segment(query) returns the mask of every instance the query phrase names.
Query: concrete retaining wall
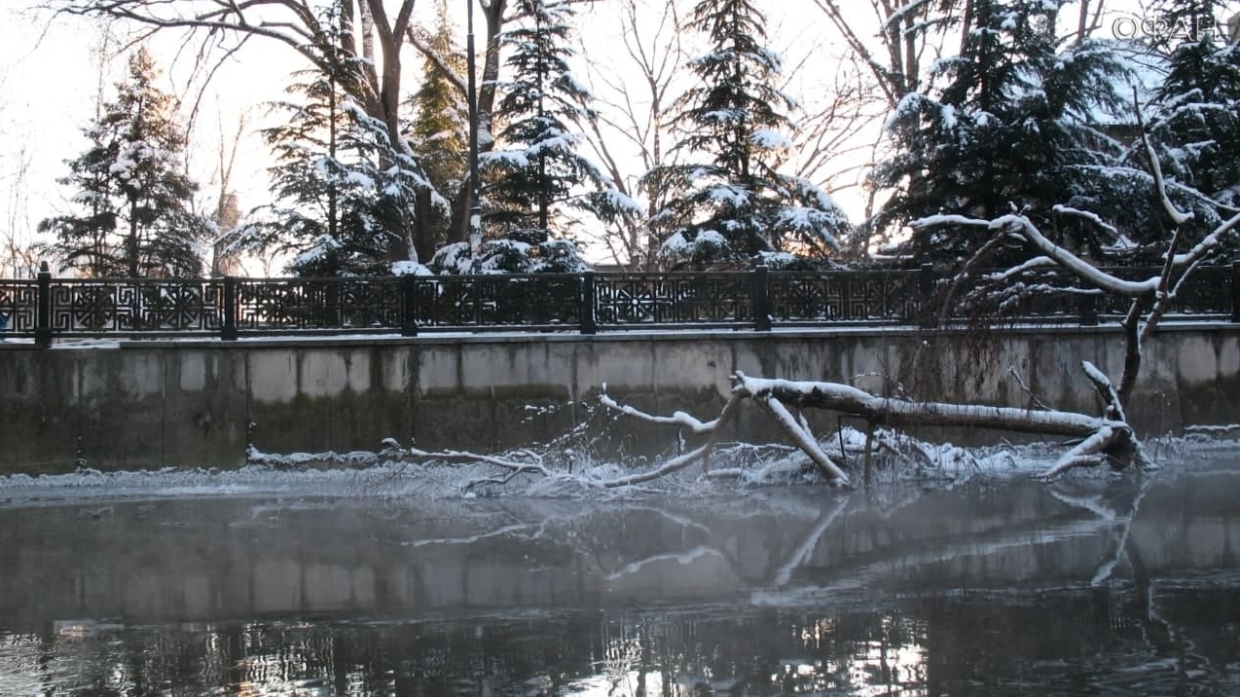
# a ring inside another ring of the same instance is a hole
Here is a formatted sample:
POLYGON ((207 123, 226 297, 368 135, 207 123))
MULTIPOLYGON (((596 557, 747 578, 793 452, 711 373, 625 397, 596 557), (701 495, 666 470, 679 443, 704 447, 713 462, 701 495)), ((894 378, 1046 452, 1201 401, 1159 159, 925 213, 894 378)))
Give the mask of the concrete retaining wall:
MULTIPOLYGON (((69 472, 80 458, 100 469, 154 468, 171 465, 233 467, 243 463, 248 442, 266 452, 375 450, 387 436, 429 448, 452 447, 484 450, 554 438, 590 416, 584 404, 605 383, 614 397, 663 413, 681 408, 707 418, 723 403, 734 369, 759 376, 844 381, 878 392, 901 390, 921 398, 1026 406, 1030 397, 1006 369, 1012 366, 1045 404, 1094 413, 1094 397, 1078 366, 1089 359, 1118 379, 1123 361, 1123 342, 1116 329, 1095 327, 1006 331, 984 346, 952 332, 885 331, 709 332, 593 336, 563 335, 205 341, 139 341, 86 345, 60 343, 46 351, 16 342, 0 343, 0 472, 69 472)), ((1177 431, 1187 425, 1240 423, 1240 325, 1168 326, 1146 348, 1138 392, 1127 407, 1131 421, 1146 433, 1177 431)), ((645 434, 618 441, 618 447, 639 449, 667 434, 645 434)), ((757 416, 747 412, 738 423, 743 435, 759 428, 757 416)), ((625 431, 641 435, 635 424, 625 422, 625 431)))

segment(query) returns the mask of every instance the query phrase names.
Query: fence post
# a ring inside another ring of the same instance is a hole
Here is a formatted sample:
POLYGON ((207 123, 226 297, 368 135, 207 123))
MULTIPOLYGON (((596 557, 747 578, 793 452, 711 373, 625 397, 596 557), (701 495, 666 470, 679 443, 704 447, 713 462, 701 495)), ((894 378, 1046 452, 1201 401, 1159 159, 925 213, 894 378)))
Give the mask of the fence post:
POLYGON ((582 276, 580 300, 580 333, 584 335, 593 335, 597 333, 597 328, 595 304, 596 297, 595 286, 596 280, 594 271, 585 271, 582 276))
POLYGON ((753 284, 753 306, 755 331, 770 331, 772 327, 772 312, 769 283, 769 269, 764 265, 759 265, 754 269, 753 284))
POLYGON ((934 328, 937 324, 931 301, 934 292, 935 282, 935 272, 932 264, 926 263, 919 267, 917 294, 917 309, 919 325, 925 328, 934 328))
POLYGON ((236 279, 227 275, 223 281, 223 321, 221 331, 221 339, 227 341, 235 341, 239 335, 237 323, 237 302, 236 279))
POLYGON ((1231 267, 1231 290, 1232 312, 1231 321, 1234 323, 1240 323, 1240 261, 1233 261, 1231 267))
POLYGON ((1098 312, 1097 295, 1087 293, 1080 296, 1080 322, 1082 326, 1098 326, 1098 312))
POLYGON ((35 344, 40 348, 47 348, 51 346, 52 339, 50 311, 51 301, 50 283, 51 275, 47 261, 42 261, 37 276, 37 288, 35 330, 35 344))
POLYGON ((402 277, 402 286, 403 294, 401 335, 408 337, 418 336, 417 318, 417 275, 409 274, 402 277))

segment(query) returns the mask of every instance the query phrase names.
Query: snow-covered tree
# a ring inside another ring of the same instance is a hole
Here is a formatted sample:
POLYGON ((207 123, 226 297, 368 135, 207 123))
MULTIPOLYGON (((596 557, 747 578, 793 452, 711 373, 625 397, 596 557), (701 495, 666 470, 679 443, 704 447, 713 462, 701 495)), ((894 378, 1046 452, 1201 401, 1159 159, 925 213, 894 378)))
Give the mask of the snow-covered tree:
POLYGON ((277 161, 270 171, 276 202, 253 211, 248 222, 228 234, 227 247, 291 257, 288 270, 302 276, 331 276, 345 274, 384 274, 392 271, 392 251, 412 231, 415 197, 427 188, 416 161, 392 148, 383 124, 371 118, 341 90, 336 76, 310 72, 310 80, 290 87, 294 99, 272 105, 289 116, 288 122, 262 132, 277 161))
POLYGON ((666 194, 669 204, 652 216, 651 227, 662 237, 669 262, 704 264, 753 260, 763 253, 788 250, 817 255, 837 246, 837 238, 849 228, 846 216, 823 190, 806 180, 778 172, 779 153, 790 145, 786 134, 796 127, 787 115, 796 102, 777 88, 780 58, 765 46, 765 18, 752 0, 703 0, 694 7, 691 25, 707 36, 707 52, 688 63, 697 81, 678 101, 673 122, 682 135, 675 147, 685 153, 686 164, 657 167, 645 176, 645 187, 666 194))
POLYGON ((477 255, 473 255, 469 243, 461 242, 447 244, 440 248, 428 264, 429 270, 434 273, 451 275, 480 274, 580 273, 591 270, 591 266, 581 257, 581 250, 574 241, 565 239, 549 239, 535 245, 524 241, 509 239, 491 239, 483 242, 477 255))
MULTIPOLYGON (((415 0, 248 0, 244 2, 212 0, 48 0, 47 7, 67 14, 108 17, 142 25, 154 31, 187 32, 200 38, 197 55, 218 61, 233 55, 237 44, 253 39, 270 47, 281 45, 296 52, 323 74, 335 73, 342 64, 352 66, 350 81, 341 81, 341 87, 372 124, 383 124, 382 150, 396 154, 393 159, 380 162, 384 172, 394 167, 411 175, 418 188, 430 186, 402 129, 408 124, 402 117, 407 95, 403 92, 406 49, 415 24, 415 0)), ((430 257, 435 247, 428 220, 408 214, 383 218, 397 227, 387 230, 389 261, 396 262, 430 257)), ((488 37, 501 26, 505 0, 489 0, 485 3, 488 37)))
POLYGON ((509 74, 496 85, 501 95, 493 118, 498 125, 495 148, 481 156, 486 178, 485 189, 487 229, 535 243, 546 239, 554 227, 563 237, 580 213, 605 221, 632 203, 616 192, 600 168, 576 151, 582 139, 582 124, 595 116, 588 106, 591 98, 585 87, 574 77, 568 62, 574 51, 570 44, 572 9, 570 0, 517 0, 511 27, 500 36, 501 46, 508 51, 505 62, 509 74))
MULTIPOLYGON (((1080 205, 1095 192, 1112 186, 1107 177, 1124 175, 1111 167, 1123 155, 1123 144, 1114 141, 1101 126, 1114 120, 1113 115, 1132 108, 1131 94, 1125 95, 1126 73, 1109 42, 1066 40, 1056 36, 1056 19, 1062 0, 974 0, 970 27, 957 56, 939 61, 932 72, 933 88, 905 95, 888 123, 897 151, 873 172, 874 186, 894 192, 871 225, 879 231, 896 232, 910 221, 942 212, 991 219, 1016 207, 1041 216, 1057 203, 1080 205)), ((910 248, 919 260, 953 262, 966 258, 987 240, 975 230, 934 227, 915 230, 910 248)), ((1078 246, 1089 243, 1076 237, 1089 232, 1075 224, 1071 230, 1061 230, 1064 243, 1078 246)))
MULTIPOLYGON (((434 32, 428 38, 428 47, 435 59, 424 57, 421 86, 411 99, 414 113, 409 138, 435 191, 447 193, 462 190, 468 171, 468 106, 463 94, 452 84, 451 75, 465 72, 466 58, 454 41, 456 31, 450 20, 447 0, 440 0, 434 32)), ((431 193, 429 189, 418 195, 417 214, 419 218, 426 218, 437 248, 446 242, 453 241, 450 218, 431 204, 431 193)))
POLYGON ((354 39, 350 4, 330 4, 314 19, 319 36, 306 50, 315 56, 315 68, 296 73, 298 80, 287 89, 288 98, 270 106, 287 120, 262 132, 277 162, 270 170, 274 202, 254 210, 245 222, 216 244, 226 251, 246 250, 289 259, 288 270, 304 277, 387 273, 407 267, 411 240, 418 237, 417 199, 422 195, 428 208, 443 205, 426 178, 421 164, 404 139, 393 143, 387 123, 373 117, 355 97, 373 65, 347 48, 354 39))
MULTIPOLYGON (((1168 173, 1176 183, 1190 187, 1219 203, 1235 208, 1240 206, 1240 42, 1224 44, 1213 37, 1203 37, 1198 41, 1184 41, 1176 47, 1170 57, 1168 74, 1158 91, 1155 106, 1156 112, 1150 123, 1151 132, 1161 147, 1161 154, 1168 173)), ((1212 221, 1200 221, 1208 226, 1212 221)))
POLYGON ((206 219, 192 211, 192 198, 198 187, 184 171, 183 152, 187 142, 177 118, 178 100, 156 87, 159 74, 150 53, 140 47, 129 59, 126 79, 117 85, 116 99, 100 105, 98 117, 83 131, 91 143, 86 151, 68 163, 72 174, 59 182, 75 189, 71 199, 77 211, 40 222, 39 231, 54 233, 55 239, 47 248, 62 264, 92 276, 198 276, 203 271, 202 244, 212 228, 206 219))

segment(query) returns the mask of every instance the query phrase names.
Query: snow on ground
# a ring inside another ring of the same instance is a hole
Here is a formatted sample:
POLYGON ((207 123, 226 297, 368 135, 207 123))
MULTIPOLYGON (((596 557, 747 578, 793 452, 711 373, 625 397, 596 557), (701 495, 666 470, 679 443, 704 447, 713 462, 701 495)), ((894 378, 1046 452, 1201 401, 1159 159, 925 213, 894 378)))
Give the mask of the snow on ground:
MULTIPOLYGON (((496 474, 485 465, 449 465, 382 462, 370 466, 321 468, 309 465, 331 459, 321 454, 263 455, 264 464, 232 470, 166 468, 158 471, 104 472, 88 470, 69 475, 0 475, 0 507, 21 507, 97 501, 206 498, 211 497, 301 499, 341 498, 390 500, 474 499, 498 496, 571 499, 638 498, 649 495, 693 498, 769 491, 773 489, 824 487, 802 454, 788 451, 753 462, 732 464, 717 461, 707 477, 696 467, 638 487, 603 491, 598 482, 634 472, 612 463, 590 463, 573 473, 556 473, 551 477, 522 475, 503 486, 483 485, 467 488, 465 483, 496 474)), ((980 477, 999 481, 1030 478, 1044 471, 1063 450, 1047 444, 969 448, 909 441, 902 446, 898 469, 875 466, 877 483, 915 480, 930 486, 949 488, 980 477)), ((1190 468, 1221 459, 1240 463, 1240 442, 1197 435, 1147 440, 1145 446, 1156 463, 1165 469, 1190 468)), ((1070 478, 1093 479, 1121 476, 1101 467, 1072 472, 1070 478)), ((861 487, 861 455, 850 451, 850 468, 861 487)), ((335 462, 348 462, 348 456, 335 456, 335 462)))

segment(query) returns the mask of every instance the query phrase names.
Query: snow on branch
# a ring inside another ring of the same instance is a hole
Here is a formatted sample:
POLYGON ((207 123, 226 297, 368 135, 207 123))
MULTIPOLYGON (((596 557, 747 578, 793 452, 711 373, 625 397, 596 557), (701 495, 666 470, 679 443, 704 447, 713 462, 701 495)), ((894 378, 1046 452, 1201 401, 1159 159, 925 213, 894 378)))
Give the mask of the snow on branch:
POLYGON ((1240 214, 1236 214, 1222 223, 1187 252, 1180 254, 1176 254, 1173 258, 1174 265, 1178 267, 1191 264, 1206 257, 1220 245, 1224 237, 1229 233, 1240 229, 1240 214))
POLYGON ((1119 431, 1108 426, 1104 426, 1096 432, 1078 444, 1062 457, 1048 470, 1041 475, 1044 479, 1050 479, 1077 467, 1094 466, 1102 461, 1104 452, 1113 446, 1119 436, 1119 431))
POLYGON ((1122 238, 1121 233, 1112 225, 1108 223, 1095 213, 1074 208, 1069 206, 1061 205, 1056 205, 1051 208, 1053 212, 1060 215, 1078 217, 1086 220, 1109 233, 1113 239, 1117 240, 1122 238))
POLYGON ((702 422, 691 416, 682 412, 677 412, 670 418, 651 415, 631 407, 620 405, 608 396, 605 384, 599 398, 601 403, 606 407, 636 418, 653 423, 688 426, 697 434, 709 433, 710 437, 705 444, 689 452, 680 455, 651 470, 599 483, 605 488, 615 488, 648 482, 687 467, 695 462, 702 461, 704 471, 709 471, 710 457, 717 442, 718 427, 732 414, 742 397, 736 394, 732 395, 717 418, 709 422, 702 422))
POLYGON ((1094 385, 1107 408, 1104 413, 1108 418, 1120 421, 1127 421, 1118 394, 1109 378, 1089 361, 1083 361, 1082 366, 1086 375, 1094 385))
POLYGON ((669 416, 657 416, 646 413, 627 405, 620 405, 606 393, 606 384, 604 384, 599 398, 602 405, 629 416, 653 423, 664 425, 676 425, 688 428, 693 434, 705 434, 713 432, 721 422, 719 418, 706 422, 701 421, 689 414, 678 411, 669 416))
MULTIPOLYGON (((798 422, 781 402, 764 393, 751 395, 760 406, 780 425, 796 446, 804 452, 827 479, 845 486, 850 484, 849 478, 839 465, 832 460, 819 446, 802 423, 798 422)), ((739 393, 734 388, 734 395, 739 393)))
POLYGON ((1063 268, 1090 284, 1105 291, 1127 297, 1136 297, 1148 295, 1156 290, 1159 280, 1157 276, 1140 281, 1128 281, 1106 273, 1045 237, 1026 216, 1018 214, 1008 214, 989 221, 956 215, 940 215, 928 217, 909 223, 915 229, 926 227, 948 225, 967 225, 975 227, 987 227, 992 230, 1021 237, 1039 252, 1063 268))
POLYGON ((464 451, 454 451, 450 450, 429 452, 414 448, 410 448, 408 452, 409 456, 416 460, 432 460, 449 463, 464 464, 482 463, 498 467, 510 474, 507 479, 522 473, 530 473, 545 476, 551 475, 548 469, 537 459, 533 462, 522 462, 514 460, 464 451))
POLYGON ((838 411, 864 418, 876 424, 904 428, 920 426, 962 426, 1072 437, 1084 437, 1097 431, 1107 420, 1072 412, 1035 410, 1018 408, 936 402, 922 402, 877 396, 848 385, 826 382, 798 382, 776 379, 749 378, 739 371, 736 375, 744 392, 753 395, 769 393, 787 404, 838 411))
POLYGON ((1167 192, 1166 182, 1162 172, 1158 156, 1149 137, 1140 109, 1136 109, 1136 112, 1143 145, 1148 158, 1158 194, 1162 205, 1177 228, 1192 220, 1194 216, 1191 212, 1180 211, 1170 199, 1167 192))

